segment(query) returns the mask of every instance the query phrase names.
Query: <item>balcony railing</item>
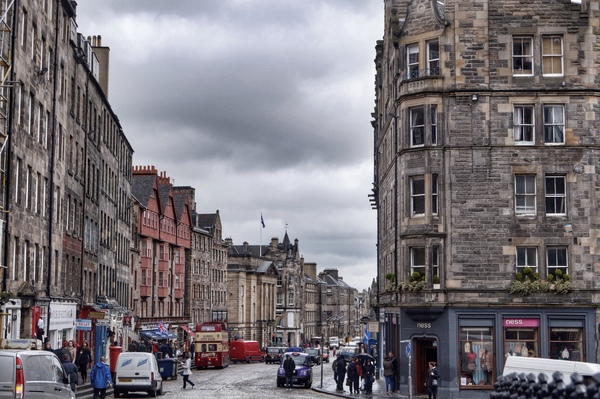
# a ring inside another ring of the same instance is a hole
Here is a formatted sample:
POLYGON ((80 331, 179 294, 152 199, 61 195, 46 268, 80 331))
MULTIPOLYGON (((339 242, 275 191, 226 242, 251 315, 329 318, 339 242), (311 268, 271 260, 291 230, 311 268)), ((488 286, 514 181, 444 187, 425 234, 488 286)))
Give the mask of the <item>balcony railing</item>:
POLYGON ((440 69, 438 68, 423 68, 425 69, 406 71, 402 76, 402 81, 407 80, 419 78, 424 77, 435 77, 440 76, 440 69))

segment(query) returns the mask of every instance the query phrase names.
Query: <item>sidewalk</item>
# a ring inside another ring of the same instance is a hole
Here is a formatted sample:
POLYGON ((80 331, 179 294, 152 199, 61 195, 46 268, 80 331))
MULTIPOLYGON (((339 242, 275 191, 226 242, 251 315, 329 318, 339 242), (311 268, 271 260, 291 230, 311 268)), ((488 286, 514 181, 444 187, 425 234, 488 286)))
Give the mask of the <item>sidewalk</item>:
POLYGON ((401 398, 402 396, 398 393, 394 393, 390 395, 386 395, 385 384, 385 379, 381 377, 373 382, 372 393, 373 394, 367 395, 361 390, 360 394, 350 394, 348 386, 344 385, 344 393, 340 393, 336 392, 336 384, 333 378, 333 374, 325 373, 323 381, 323 385, 321 388, 320 374, 313 381, 312 389, 318 392, 341 397, 351 397, 382 398, 401 398))

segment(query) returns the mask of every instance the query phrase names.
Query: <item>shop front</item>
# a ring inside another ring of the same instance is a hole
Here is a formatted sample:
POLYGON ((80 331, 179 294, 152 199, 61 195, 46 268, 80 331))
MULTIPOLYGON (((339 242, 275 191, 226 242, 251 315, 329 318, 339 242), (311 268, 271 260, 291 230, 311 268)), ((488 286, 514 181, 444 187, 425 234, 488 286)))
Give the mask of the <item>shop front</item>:
POLYGON ((49 330, 47 333, 48 339, 54 349, 62 347, 62 342, 71 340, 75 338, 77 313, 77 303, 68 301, 59 301, 51 300, 49 306, 49 313, 48 317, 49 321, 49 330))
POLYGON ((443 377, 439 387, 439 396, 451 398, 478 398, 494 389, 493 384, 502 372, 506 358, 510 356, 520 356, 596 362, 595 329, 596 322, 594 309, 543 308, 531 309, 487 309, 483 312, 472 309, 422 309, 403 309, 400 317, 399 340, 389 333, 398 330, 391 326, 391 318, 384 322, 387 333, 386 346, 393 345, 397 350, 400 367, 400 390, 403 395, 408 395, 408 384, 410 379, 413 396, 426 395, 425 384, 428 361, 436 361, 443 377), (396 342, 389 342, 392 336, 396 342))

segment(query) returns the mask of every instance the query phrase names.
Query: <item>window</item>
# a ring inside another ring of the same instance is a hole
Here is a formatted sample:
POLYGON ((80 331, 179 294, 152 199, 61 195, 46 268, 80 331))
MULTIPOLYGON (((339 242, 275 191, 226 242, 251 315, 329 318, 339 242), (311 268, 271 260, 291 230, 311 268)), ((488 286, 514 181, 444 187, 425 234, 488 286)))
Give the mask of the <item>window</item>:
POLYGON ((535 357, 539 357, 539 338, 538 334, 539 326, 539 319, 503 319, 504 331, 504 356, 512 356, 535 357), (511 323, 521 323, 519 324, 509 324, 511 323))
POLYGON ((276 305, 281 306, 283 305, 283 294, 281 293, 277 293, 276 296, 276 305))
POLYGON ((431 105, 430 108, 430 124, 431 140, 431 144, 433 145, 437 145, 437 106, 435 105, 431 105))
POLYGON ((565 176, 546 176, 545 181, 546 190, 545 197, 546 214, 553 215, 566 215, 566 180, 565 176))
POLYGON ((554 359, 577 361, 585 361, 583 346, 583 328, 554 328, 550 327, 550 354, 549 358, 554 359))
POLYGON ((424 146, 424 130, 425 126, 424 115, 424 107, 417 107, 409 109, 410 121, 410 133, 411 147, 424 146))
POLYGON ((282 285, 282 277, 283 276, 279 275, 278 274, 277 279, 276 285, 279 287, 283 286, 282 285))
POLYGON ((411 247, 410 250, 410 254, 411 276, 415 273, 419 273, 419 275, 424 279, 426 272, 425 251, 425 247, 411 247))
POLYGON ((542 72, 544 76, 563 76, 563 49, 562 36, 554 35, 549 35, 547 36, 543 36, 542 41, 542 72))
MULTIPOLYGON (((489 386, 493 385, 495 379, 493 330, 492 327, 462 326, 459 332, 460 370, 460 380, 460 388, 480 386, 484 385, 489 386)), ((469 320, 469 325, 474 324, 478 324, 474 321, 469 320)), ((477 320, 483 324, 489 324, 482 320, 477 320)))
POLYGON ((515 144, 527 144, 529 145, 534 144, 534 107, 531 105, 520 105, 514 107, 514 119, 513 121, 514 137, 515 144))
POLYGON ((567 247, 548 247, 547 250, 547 272, 549 276, 551 274, 557 277, 557 274, 568 274, 567 253, 567 247))
POLYGON ((431 177, 432 180, 431 185, 431 191, 432 189, 431 196, 431 211, 434 215, 438 214, 438 175, 436 174, 432 174, 431 177))
POLYGON ((529 76, 533 76, 533 39, 530 37, 513 37, 513 75, 529 76))
POLYGON ((535 175, 515 175, 515 211, 517 215, 529 215, 536 213, 535 195, 536 197, 535 175))
POLYGON ((294 305, 294 292, 292 291, 291 290, 288 294, 288 305, 294 305))
POLYGON ((434 40, 427 43, 427 53, 428 61, 427 59, 428 71, 428 76, 435 76, 440 75, 440 71, 439 48, 439 44, 438 40, 434 40))
POLYGON ((537 258, 537 247, 517 247, 516 258, 516 266, 517 272, 523 273, 523 270, 527 267, 531 268, 533 273, 538 273, 537 258))
POLYGON ((433 246, 432 247, 432 262, 431 260, 432 268, 432 277, 436 276, 439 277, 439 245, 435 245, 433 246))
POLYGON ((424 215, 425 211, 425 185, 423 176, 417 176, 412 178, 411 179, 411 215, 414 216, 420 215, 424 215))
POLYGON ((543 114, 544 118, 544 141, 548 144, 564 144, 564 105, 545 105, 543 114))
POLYGON ((418 44, 415 44, 407 46, 407 78, 409 79, 419 77, 419 49, 418 44))

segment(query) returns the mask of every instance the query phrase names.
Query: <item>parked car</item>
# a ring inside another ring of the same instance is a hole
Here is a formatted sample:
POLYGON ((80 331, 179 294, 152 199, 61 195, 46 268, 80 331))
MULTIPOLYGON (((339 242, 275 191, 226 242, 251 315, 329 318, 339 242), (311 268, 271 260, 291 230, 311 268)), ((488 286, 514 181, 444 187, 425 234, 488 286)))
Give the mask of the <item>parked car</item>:
POLYGON ((69 387, 69 379, 60 360, 53 352, 41 350, 42 342, 34 339, 3 339, 0 355, 0 398, 54 399, 75 399, 75 394, 69 387))
POLYGON ((153 353, 139 352, 121 352, 118 356, 115 368, 114 393, 114 397, 117 398, 121 395, 126 395, 130 392, 145 391, 149 396, 154 397, 162 394, 163 389, 162 378, 156 357, 153 353))
POLYGON ((310 361, 315 364, 320 365, 321 362, 320 349, 312 348, 306 348, 304 352, 308 354, 310 357, 310 361))
POLYGON ((356 356, 358 352, 356 348, 352 348, 344 347, 340 349, 336 353, 338 357, 343 357, 346 361, 347 362, 352 358, 356 356))
POLYGON ((290 355, 294 361, 296 366, 294 372, 292 383, 296 385, 302 385, 306 388, 310 388, 312 385, 312 364, 310 360, 310 355, 306 353, 296 352, 287 352, 282 356, 282 360, 277 372, 277 387, 285 387, 285 372, 283 368, 283 363, 287 355, 290 355))
POLYGON ((323 348, 322 351, 322 361, 328 363, 329 363, 329 349, 327 348, 323 348))
POLYGON ((281 358, 284 353, 285 353, 287 348, 283 347, 267 347, 267 349, 265 355, 265 363, 268 364, 278 364, 281 362, 281 358))

